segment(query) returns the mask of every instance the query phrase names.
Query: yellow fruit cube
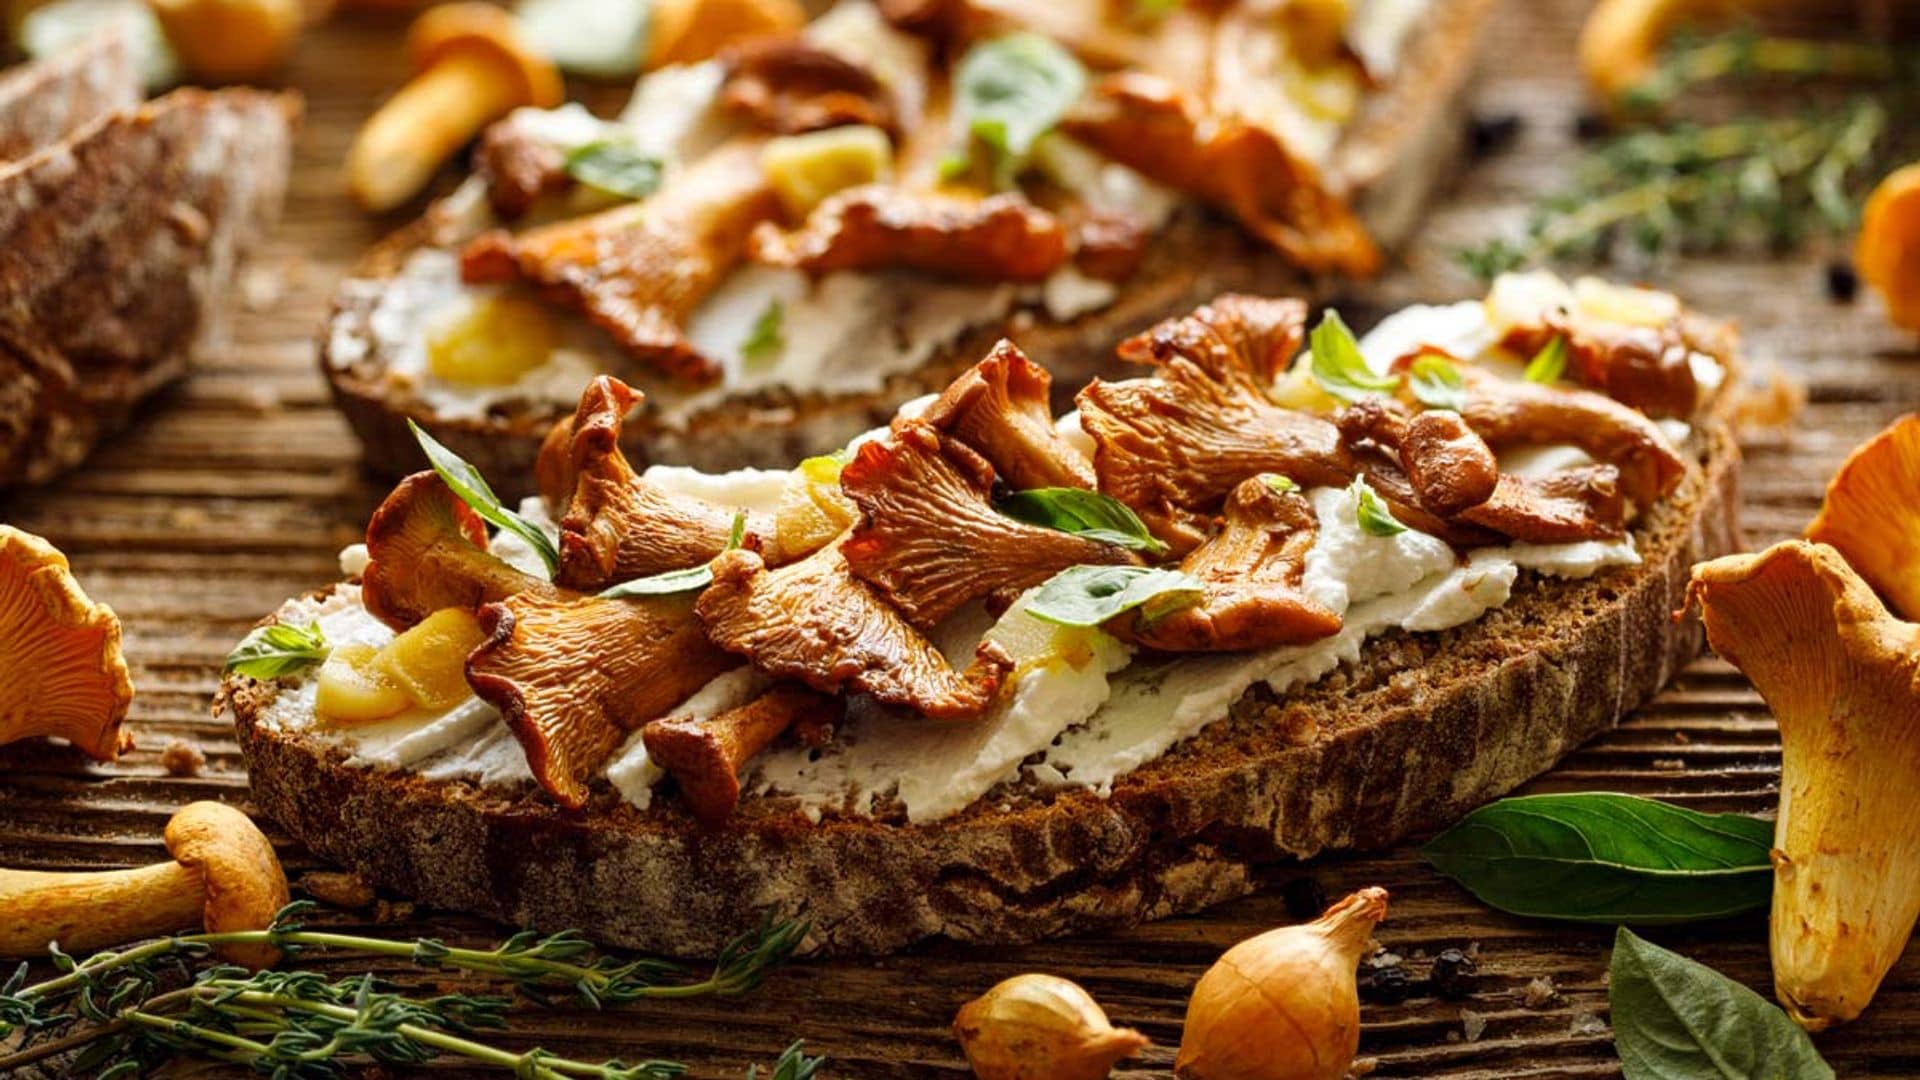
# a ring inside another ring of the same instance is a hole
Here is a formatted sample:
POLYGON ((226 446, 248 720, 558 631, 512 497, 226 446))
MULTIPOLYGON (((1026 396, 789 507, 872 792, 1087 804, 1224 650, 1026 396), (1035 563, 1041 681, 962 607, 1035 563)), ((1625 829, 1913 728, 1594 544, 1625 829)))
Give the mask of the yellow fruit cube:
POLYGON ((406 693, 412 703, 424 709, 438 711, 450 709, 472 695, 463 670, 468 656, 487 638, 474 614, 461 608, 440 609, 397 637, 380 651, 374 662, 377 670, 406 693))
POLYGON ((799 220, 833 193, 881 179, 891 170, 892 146, 884 130, 866 125, 849 125, 796 135, 771 138, 762 151, 762 168, 790 217, 799 220))
POLYGON ((1666 292, 1614 284, 1596 277, 1582 277, 1574 282, 1573 291, 1579 312, 1582 316, 1605 322, 1659 328, 1679 318, 1681 311, 1678 298, 1666 292))
POLYGON ((412 706, 412 701, 408 694, 373 664, 378 652, 371 644, 355 643, 335 647, 320 669, 314 710, 322 722, 331 726, 350 727, 395 717, 412 706))
POLYGON ((853 523, 857 510, 839 486, 840 463, 832 457, 808 458, 790 474, 776 509, 776 538, 782 552, 795 553, 810 552, 823 547, 853 523))
POLYGON ((549 311, 533 298, 510 293, 473 298, 463 310, 431 330, 427 344, 429 368, 433 375, 445 381, 478 386, 508 386, 550 359, 558 334, 549 311))

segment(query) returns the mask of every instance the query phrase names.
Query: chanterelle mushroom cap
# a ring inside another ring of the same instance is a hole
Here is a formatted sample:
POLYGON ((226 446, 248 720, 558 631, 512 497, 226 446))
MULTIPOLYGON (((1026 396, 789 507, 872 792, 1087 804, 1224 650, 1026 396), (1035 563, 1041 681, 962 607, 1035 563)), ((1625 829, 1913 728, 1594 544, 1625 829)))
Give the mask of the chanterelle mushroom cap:
POLYGON ((987 459, 999 476, 1016 489, 1055 487, 1094 488, 1095 478, 1091 463, 1065 440, 1055 424, 1050 401, 1051 375, 1009 340, 1001 339, 984 358, 950 384, 915 420, 952 436, 987 459))
POLYGON ((1317 522, 1308 500, 1277 478, 1264 476, 1243 480, 1226 502, 1221 530, 1181 562, 1181 569, 1205 584, 1200 602, 1148 621, 1134 611, 1107 625, 1121 637, 1157 649, 1175 652, 1249 650, 1284 644, 1301 644, 1327 637, 1341 629, 1341 617, 1301 591, 1306 556, 1317 534, 1317 522))
MULTIPOLYGON (((615 583, 705 563, 727 548, 736 511, 698 498, 671 494, 636 474, 619 446, 624 419, 645 396, 612 376, 596 376, 584 392, 571 423, 568 443, 544 443, 542 455, 566 453, 566 464, 550 463, 539 471, 549 478, 571 477, 574 485, 560 520, 558 583, 569 588, 593 592, 615 583)), ((747 525, 748 546, 759 548, 771 563, 786 561, 768 549, 777 535, 774 523, 763 515, 749 514, 747 525)))
POLYGON ((430 470, 405 477, 374 512, 365 535, 370 560, 362 575, 362 600, 369 612, 396 630, 404 630, 444 607, 472 608, 524 591, 553 593, 553 585, 520 571, 489 552, 485 522, 430 470))
POLYGON ((843 270, 916 269, 948 275, 995 281, 1041 281, 1068 259, 1067 231, 1055 216, 1014 193, 1001 193, 982 198, 909 188, 893 184, 869 184, 837 192, 815 207, 798 230, 787 231, 770 222, 760 225, 752 236, 751 256, 758 263, 820 274, 843 270))
POLYGON ((1024 523, 995 510, 990 500, 995 475, 985 460, 964 445, 916 422, 898 424, 888 437, 864 443, 841 472, 841 486, 862 513, 841 547, 851 572, 875 588, 917 627, 928 630, 968 602, 1003 590, 1016 593, 1041 584, 1060 571, 1076 565, 1138 562, 1125 548, 1050 528, 1024 523))
POLYGON ((1562 443, 1571 444, 1618 469, 1621 491, 1641 505, 1649 505, 1670 494, 1685 476, 1687 463, 1657 424, 1642 413, 1594 391, 1502 378, 1477 368, 1463 366, 1459 369, 1467 390, 1460 416, 1496 451, 1510 447, 1562 443))
POLYGON ((531 47, 522 35, 519 21, 507 10, 484 2, 443 3, 427 10, 414 21, 408 33, 407 50, 416 70, 425 70, 453 55, 478 56, 492 62, 501 77, 509 79, 525 104, 545 108, 555 107, 565 99, 564 83, 552 61, 531 47))
POLYGON ((551 590, 545 593, 522 593, 480 608, 480 619, 489 637, 466 660, 467 681, 478 697, 498 708, 523 749, 537 782, 562 806, 576 809, 587 802, 587 781, 630 732, 662 716, 720 673, 738 664, 737 660, 708 642, 685 594, 612 600, 551 590))
MULTIPOLYGON (((206 930, 214 933, 265 929, 289 900, 288 882, 273 846, 251 819, 241 811, 217 802, 197 801, 180 808, 169 821, 164 834, 167 850, 180 865, 202 872, 206 896, 204 915, 206 930)), ((254 968, 270 967, 280 959, 280 951, 270 945, 223 945, 217 950, 223 958, 254 968)))
POLYGON ((132 682, 120 648, 120 620, 108 606, 91 601, 74 580, 65 556, 40 537, 0 524, 0 745, 33 736, 60 736, 96 760, 109 761, 131 745, 131 737, 121 729, 133 696, 132 682))
POLYGON ((1853 452, 1829 484, 1822 509, 1807 530, 1806 538, 1837 548, 1853 568, 1875 588, 1904 619, 1920 619, 1920 414, 1907 414, 1853 452))

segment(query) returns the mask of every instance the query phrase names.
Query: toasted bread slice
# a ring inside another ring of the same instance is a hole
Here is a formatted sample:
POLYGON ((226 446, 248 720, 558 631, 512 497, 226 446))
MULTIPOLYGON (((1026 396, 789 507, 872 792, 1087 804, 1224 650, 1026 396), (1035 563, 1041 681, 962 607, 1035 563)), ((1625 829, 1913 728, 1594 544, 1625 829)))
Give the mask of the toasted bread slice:
MULTIPOLYGON (((1439 826, 1536 775, 1651 697, 1701 646, 1697 625, 1673 620, 1692 563, 1737 549, 1737 452, 1728 379, 1692 419, 1673 492, 1645 510, 1631 531, 1639 561, 1575 580, 1523 573, 1504 606, 1439 632, 1390 631, 1359 646, 1350 661, 1278 698, 1260 686, 1229 701, 1212 666, 1172 693, 1182 716, 1200 702, 1213 722, 1131 771, 1116 769, 1105 793, 1085 771, 1065 785, 1040 779, 1040 764, 952 806, 951 816, 915 815, 898 761, 901 803, 825 812, 778 790, 749 796, 717 827, 697 823, 681 796, 649 797, 640 808, 610 782, 594 779, 583 808, 567 812, 525 779, 421 766, 391 767, 351 758, 340 740, 289 720, 279 698, 300 685, 229 678, 216 707, 233 713, 258 807, 319 854, 423 901, 543 928, 575 927, 609 942, 678 954, 712 953, 769 908, 808 915, 815 925, 809 947, 845 953, 882 953, 931 938, 1002 943, 1119 926, 1203 907, 1251 890, 1260 863, 1335 849, 1379 847, 1439 826)), ((958 781, 945 769, 913 777, 918 799, 958 781)), ((1095 743, 1116 728, 1088 729, 1095 743)))
MULTIPOLYGON (((1112 301, 1075 317, 1051 318, 1045 305, 1022 301, 1002 315, 977 321, 942 341, 923 361, 868 388, 848 392, 784 385, 698 395, 682 408, 656 407, 627 426, 623 443, 636 462, 667 462, 703 468, 784 467, 800 457, 834 447, 889 416, 901 402, 938 389, 1003 336, 1048 359, 1059 386, 1076 387, 1111 364, 1105 345, 1162 317, 1227 291, 1314 291, 1310 277, 1221 217, 1193 206, 1185 208, 1150 242, 1143 265, 1122 283, 1112 301)), ((447 242, 462 211, 443 205, 374 248, 342 284, 320 343, 320 362, 337 402, 365 446, 368 466, 392 477, 416 468, 420 458, 406 422, 411 419, 500 482, 506 494, 526 494, 540 438, 572 403, 511 398, 492 403, 482 415, 451 415, 393 372, 373 323, 382 295, 417 250, 447 242)), ((1330 183, 1355 210, 1378 244, 1390 247, 1411 231, 1428 194, 1446 173, 1462 143, 1462 121, 1482 24, 1491 8, 1490 0, 1435 0, 1408 38, 1392 78, 1368 96, 1335 150, 1330 183)))
POLYGON ((42 481, 76 464, 107 434, 125 424, 140 401, 185 373, 194 354, 224 339, 226 303, 237 262, 277 214, 284 194, 297 102, 291 96, 246 90, 181 90, 147 104, 101 116, 64 139, 0 168, 0 375, 0 485, 42 481))
POLYGON ((24 64, 0 73, 0 162, 21 158, 54 143, 100 117, 139 105, 143 91, 125 35, 112 29, 92 37, 78 47, 40 61, 24 64))

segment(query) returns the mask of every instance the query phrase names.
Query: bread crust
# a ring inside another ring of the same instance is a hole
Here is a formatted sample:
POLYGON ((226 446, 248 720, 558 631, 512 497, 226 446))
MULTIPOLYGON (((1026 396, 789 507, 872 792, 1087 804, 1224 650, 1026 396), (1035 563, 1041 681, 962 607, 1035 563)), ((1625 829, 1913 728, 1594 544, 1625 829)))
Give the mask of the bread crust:
MULTIPOLYGON (((1187 213, 1154 239, 1142 267, 1126 281, 1115 304, 1072 320, 1056 323, 1025 310, 1003 324, 981 326, 941 349, 926 363, 871 392, 831 394, 764 391, 729 396, 670 426, 651 414, 637 416, 624 428, 623 449, 638 467, 659 461, 712 470, 750 466, 784 468, 796 460, 832 449, 888 420, 901 402, 942 388, 1001 338, 1011 336, 1031 354, 1044 357, 1062 395, 1113 369, 1110 343, 1227 291, 1315 295, 1328 289, 1223 219, 1187 213)), ((1401 74, 1370 98, 1339 153, 1333 179, 1382 245, 1390 247, 1410 231, 1431 189, 1445 176, 1462 146, 1461 126, 1480 36, 1493 0, 1442 0, 1410 43, 1401 74)), ((351 363, 334 353, 334 341, 367 337, 370 289, 342 287, 320 338, 319 359, 336 403, 364 444, 366 465, 377 474, 396 478, 420 467, 419 449, 406 423, 411 419, 479 468, 507 496, 531 495, 532 465, 545 429, 571 406, 521 407, 478 418, 448 417, 389 381, 378 356, 351 363)), ((378 243, 348 275, 348 283, 391 279, 435 231, 431 214, 378 243)))
POLYGON ((349 765, 335 744, 262 726, 259 718, 279 687, 234 676, 224 684, 215 708, 232 710, 258 808, 316 853, 416 899, 550 931, 571 926, 608 943, 676 955, 709 955, 771 908, 812 919, 807 947, 825 953, 880 954, 935 938, 993 944, 1104 930, 1202 908, 1252 891, 1260 864, 1342 848, 1378 848, 1438 827, 1535 776, 1652 696, 1702 645, 1698 624, 1673 620, 1692 563, 1737 549, 1738 449, 1728 424, 1716 414, 1697 427, 1695 462, 1679 489, 1635 530, 1644 563, 1580 581, 1527 580, 1507 605, 1444 634, 1391 634, 1370 642, 1359 660, 1270 707, 1250 695, 1225 719, 1116 783, 1107 798, 1087 791, 998 792, 954 817, 929 824, 831 819, 815 824, 753 799, 721 830, 702 829, 671 799, 639 812, 602 784, 584 813, 569 814, 538 796, 349 765))

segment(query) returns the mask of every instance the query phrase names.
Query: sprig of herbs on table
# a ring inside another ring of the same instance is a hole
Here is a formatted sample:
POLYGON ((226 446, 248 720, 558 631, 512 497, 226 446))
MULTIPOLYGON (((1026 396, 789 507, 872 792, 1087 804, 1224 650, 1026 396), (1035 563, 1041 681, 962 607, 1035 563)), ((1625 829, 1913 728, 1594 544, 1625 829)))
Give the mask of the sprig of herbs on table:
POLYGON ((1543 261, 1606 262, 1633 249, 1645 253, 1725 251, 1742 245, 1799 246, 1815 235, 1839 235, 1852 227, 1864 189, 1901 154, 1900 125, 1888 123, 1920 102, 1920 63, 1892 46, 1857 42, 1796 40, 1737 31, 1683 42, 1667 52, 1653 74, 1616 102, 1621 130, 1579 160, 1567 185, 1534 205, 1519 236, 1499 237, 1456 253, 1463 266, 1482 279, 1543 261), (1755 108, 1717 121, 1691 120, 1676 114, 1691 88, 1721 80, 1783 79, 1842 81, 1857 90, 1843 102, 1787 114, 1755 108))
MULTIPOLYGON (((304 901, 287 906, 264 931, 177 935, 78 960, 53 948, 56 976, 30 985, 25 963, 0 988, 0 1039, 14 1042, 0 1057, 0 1074, 36 1061, 61 1058, 76 1075, 131 1077, 176 1054, 189 1053, 287 1077, 330 1077, 367 1062, 412 1066, 447 1056, 541 1080, 588 1077, 606 1080, 650 1080, 681 1075, 685 1067, 669 1060, 584 1062, 541 1050, 506 1050, 484 1041, 484 1033, 505 1030, 514 997, 460 993, 409 997, 368 974, 332 979, 318 971, 249 971, 225 965, 194 969, 217 945, 273 944, 291 959, 315 949, 400 958, 431 969, 451 969, 507 981, 520 997, 545 1006, 564 998, 595 1008, 650 998, 741 995, 755 988, 768 970, 789 958, 809 928, 802 922, 771 919, 728 944, 705 979, 687 980, 677 965, 651 958, 627 960, 602 954, 575 932, 516 934, 492 949, 457 948, 432 937, 402 941, 310 928, 302 921, 314 906, 304 901)), ((795 1043, 771 1068, 774 1080, 806 1080, 820 1065, 795 1043)))

